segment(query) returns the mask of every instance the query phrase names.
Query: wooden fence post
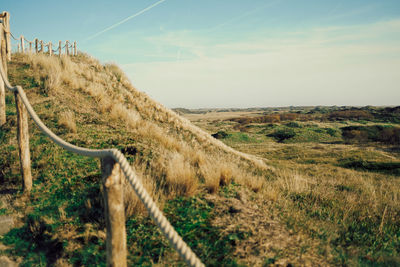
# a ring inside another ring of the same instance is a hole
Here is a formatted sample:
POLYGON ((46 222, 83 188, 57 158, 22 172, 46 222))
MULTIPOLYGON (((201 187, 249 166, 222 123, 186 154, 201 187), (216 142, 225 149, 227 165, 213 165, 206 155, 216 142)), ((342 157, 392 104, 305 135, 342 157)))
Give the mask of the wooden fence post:
POLYGON ((42 53, 44 52, 44 49, 43 40, 40 40, 40 48, 41 48, 39 52, 42 53))
POLYGON ((6 111, 5 94, 5 85, 3 80, 0 74, 0 126, 4 125, 6 122, 6 111))
POLYGON ((57 55, 61 56, 62 52, 62 43, 63 42, 59 41, 59 48, 58 46, 59 53, 58 51, 59 54, 57 55))
POLYGON ((2 37, 4 37, 5 46, 4 47, 4 55, 3 52, 2 50, 2 55, 5 56, 6 61, 3 62, 10 61, 11 59, 11 49, 12 51, 11 43, 10 30, 10 26, 9 22, 10 16, 8 12, 4 12, 0 14, 0 18, 1 18, 3 22, 2 23, 4 28, 4 32, 2 28, 3 35, 2 33, 2 37))
POLYGON ((26 109, 18 92, 14 92, 15 99, 17 112, 17 134, 19 150, 20 161, 21 169, 21 173, 23 180, 23 188, 24 192, 28 192, 31 190, 32 186, 31 161, 30 158, 29 137, 28 124, 28 114, 26 109))
POLYGON ((35 38, 35 53, 38 53, 38 44, 39 46, 38 42, 39 42, 37 38, 35 38))
POLYGON ((69 42, 67 39, 65 46, 65 53, 68 57, 69 53, 69 42))
POLYGON ((32 43, 30 40, 29 45, 29 53, 32 53, 32 43))
MULTIPOLYGON (((7 44, 6 31, 3 29, 5 21, 4 12, 3 14, 2 12, 1 17, 3 21, 1 26, 0 24, 0 58, 1 62, 0 65, 1 63, 6 76, 7 74, 7 47, 6 49, 7 44)), ((3 80, 0 75, 0 126, 4 125, 6 122, 6 113, 5 94, 5 85, 3 80)))
POLYGON ((52 50, 52 44, 50 41, 48 44, 48 49, 50 57, 51 56, 53 51, 52 50))
POLYGON ((22 34, 20 38, 21 40, 21 52, 24 53, 25 52, 24 41, 24 37, 22 34))
POLYGON ((126 240, 125 217, 125 213, 123 197, 123 184, 122 182, 124 177, 119 165, 110 156, 101 160, 103 194, 105 206, 105 213, 107 233, 106 241, 107 261, 107 266, 118 266, 126 267, 126 240))
POLYGON ((74 42, 74 56, 78 55, 77 54, 77 45, 75 40, 74 42))

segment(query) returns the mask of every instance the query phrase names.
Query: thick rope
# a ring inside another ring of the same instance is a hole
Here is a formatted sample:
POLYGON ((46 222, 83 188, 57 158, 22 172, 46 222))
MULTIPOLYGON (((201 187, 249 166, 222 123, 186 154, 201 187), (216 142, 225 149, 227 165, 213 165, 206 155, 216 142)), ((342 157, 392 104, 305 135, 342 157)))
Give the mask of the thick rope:
POLYGON ((0 72, 7 89, 13 92, 18 92, 28 112, 41 131, 57 144, 62 147, 71 152, 85 156, 101 158, 107 157, 111 157, 118 163, 119 163, 123 172, 138 196, 145 206, 151 216, 156 222, 159 227, 172 246, 174 247, 189 266, 199 267, 204 265, 178 234, 157 206, 145 189, 128 162, 122 153, 116 149, 102 149, 102 150, 82 148, 69 143, 65 141, 52 132, 40 119, 34 111, 21 86, 11 86, 4 72, 2 64, 0 64, 0 72))

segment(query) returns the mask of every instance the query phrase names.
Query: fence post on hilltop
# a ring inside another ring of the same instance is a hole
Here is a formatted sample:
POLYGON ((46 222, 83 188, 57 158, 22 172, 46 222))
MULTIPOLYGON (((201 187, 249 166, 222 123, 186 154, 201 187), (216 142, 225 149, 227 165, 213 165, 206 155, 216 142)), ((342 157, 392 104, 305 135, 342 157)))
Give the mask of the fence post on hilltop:
POLYGON ((38 53, 38 40, 39 39, 35 38, 35 53, 38 53))
POLYGON ((40 40, 40 51, 38 52, 43 53, 44 51, 43 40, 40 40))
POLYGON ((29 45, 29 53, 32 53, 32 43, 30 40, 29 45))
MULTIPOLYGON (((3 12, 0 16, 2 20, 2 24, 0 28, 0 58, 3 69, 4 69, 5 75, 7 75, 7 47, 6 49, 7 44, 6 31, 4 30, 5 26, 5 17, 3 12)), ((3 80, 2 79, 1 74, 0 76, 0 126, 4 125, 6 122, 6 113, 5 94, 5 85, 3 80)))
POLYGON ((20 38, 21 39, 20 43, 21 41, 21 52, 24 53, 25 52, 24 41, 24 37, 22 34, 20 38))
POLYGON ((22 101, 22 100, 17 91, 14 92, 17 114, 17 135, 19 151, 21 169, 21 173, 23 181, 23 188, 24 192, 28 192, 31 190, 32 186, 31 162, 30 157, 29 141, 28 120, 28 114, 26 109, 22 101))
POLYGON ((48 44, 48 49, 50 57, 52 54, 52 44, 50 41, 48 44))
POLYGON ((75 57, 77 54, 77 45, 75 40, 74 42, 74 53, 73 53, 75 57))
POLYGON ((125 211, 123 197, 123 174, 118 163, 116 163, 111 157, 108 157, 101 159, 102 179, 104 203, 105 207, 105 214, 107 233, 106 242, 107 266, 126 266, 126 240, 125 217, 125 211))
POLYGON ((57 55, 61 56, 62 50, 62 43, 63 42, 59 41, 59 48, 58 46, 59 53, 58 51, 59 54, 57 55))
POLYGON ((65 46, 65 53, 68 57, 69 53, 69 42, 67 39, 65 46))

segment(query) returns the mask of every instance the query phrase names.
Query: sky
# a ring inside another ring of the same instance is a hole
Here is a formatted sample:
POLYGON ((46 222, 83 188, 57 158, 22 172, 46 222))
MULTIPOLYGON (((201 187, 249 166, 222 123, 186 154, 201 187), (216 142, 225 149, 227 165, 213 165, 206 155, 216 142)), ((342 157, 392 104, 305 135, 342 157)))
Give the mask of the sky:
POLYGON ((400 105, 400 0, 340 0, 332 1, 310 0, 154 0, 116 0, 56 1, 0 0, 0 6, 11 15, 11 30, 15 36, 23 35, 30 40, 37 38, 55 43, 59 40, 77 41, 79 51, 87 53, 105 63, 110 62, 115 63, 123 69, 135 87, 167 107, 202 108, 244 108, 253 107, 338 105, 366 106, 400 105))

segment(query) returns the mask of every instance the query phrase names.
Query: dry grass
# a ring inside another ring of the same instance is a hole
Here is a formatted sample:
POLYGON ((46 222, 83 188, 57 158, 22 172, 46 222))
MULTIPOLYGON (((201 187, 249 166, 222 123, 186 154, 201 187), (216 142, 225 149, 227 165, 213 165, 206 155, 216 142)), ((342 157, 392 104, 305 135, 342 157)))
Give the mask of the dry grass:
POLYGON ((76 123, 75 120, 75 116, 73 112, 69 110, 68 110, 61 113, 58 120, 59 125, 64 127, 68 130, 73 133, 76 133, 77 131, 76 123))
POLYGON ((169 193, 171 197, 180 196, 191 196, 195 194, 198 188, 198 182, 194 171, 192 166, 185 160, 183 156, 175 152, 170 156, 171 158, 169 162, 168 161, 166 176, 166 185, 168 189, 169 193))
MULTIPOLYGON (((174 196, 190 196, 199 191, 217 192, 221 186, 227 185, 232 181, 249 186, 254 191, 260 190, 263 186, 264 178, 259 175, 253 175, 254 169, 258 169, 262 172, 269 168, 260 159, 232 149, 177 114, 151 99, 144 93, 137 90, 130 84, 129 80, 117 65, 111 64, 101 65, 97 60, 82 54, 75 58, 67 57, 51 57, 39 54, 29 54, 27 58, 37 76, 37 81, 44 83, 44 93, 53 97, 60 102, 60 107, 64 106, 69 111, 62 111, 59 116, 58 121, 61 126, 74 133, 78 131, 75 121, 85 120, 79 116, 83 112, 107 121, 115 128, 124 127, 135 139, 140 140, 151 149, 152 159, 145 159, 134 161, 135 168, 142 170, 141 176, 146 177, 145 181, 151 192, 156 184, 161 185, 161 195, 157 197, 160 202, 174 196), (79 102, 79 106, 70 104, 79 102), (157 181, 160 177, 163 182, 157 181)), ((141 210, 134 196, 127 197, 130 207, 128 213, 141 210)))

